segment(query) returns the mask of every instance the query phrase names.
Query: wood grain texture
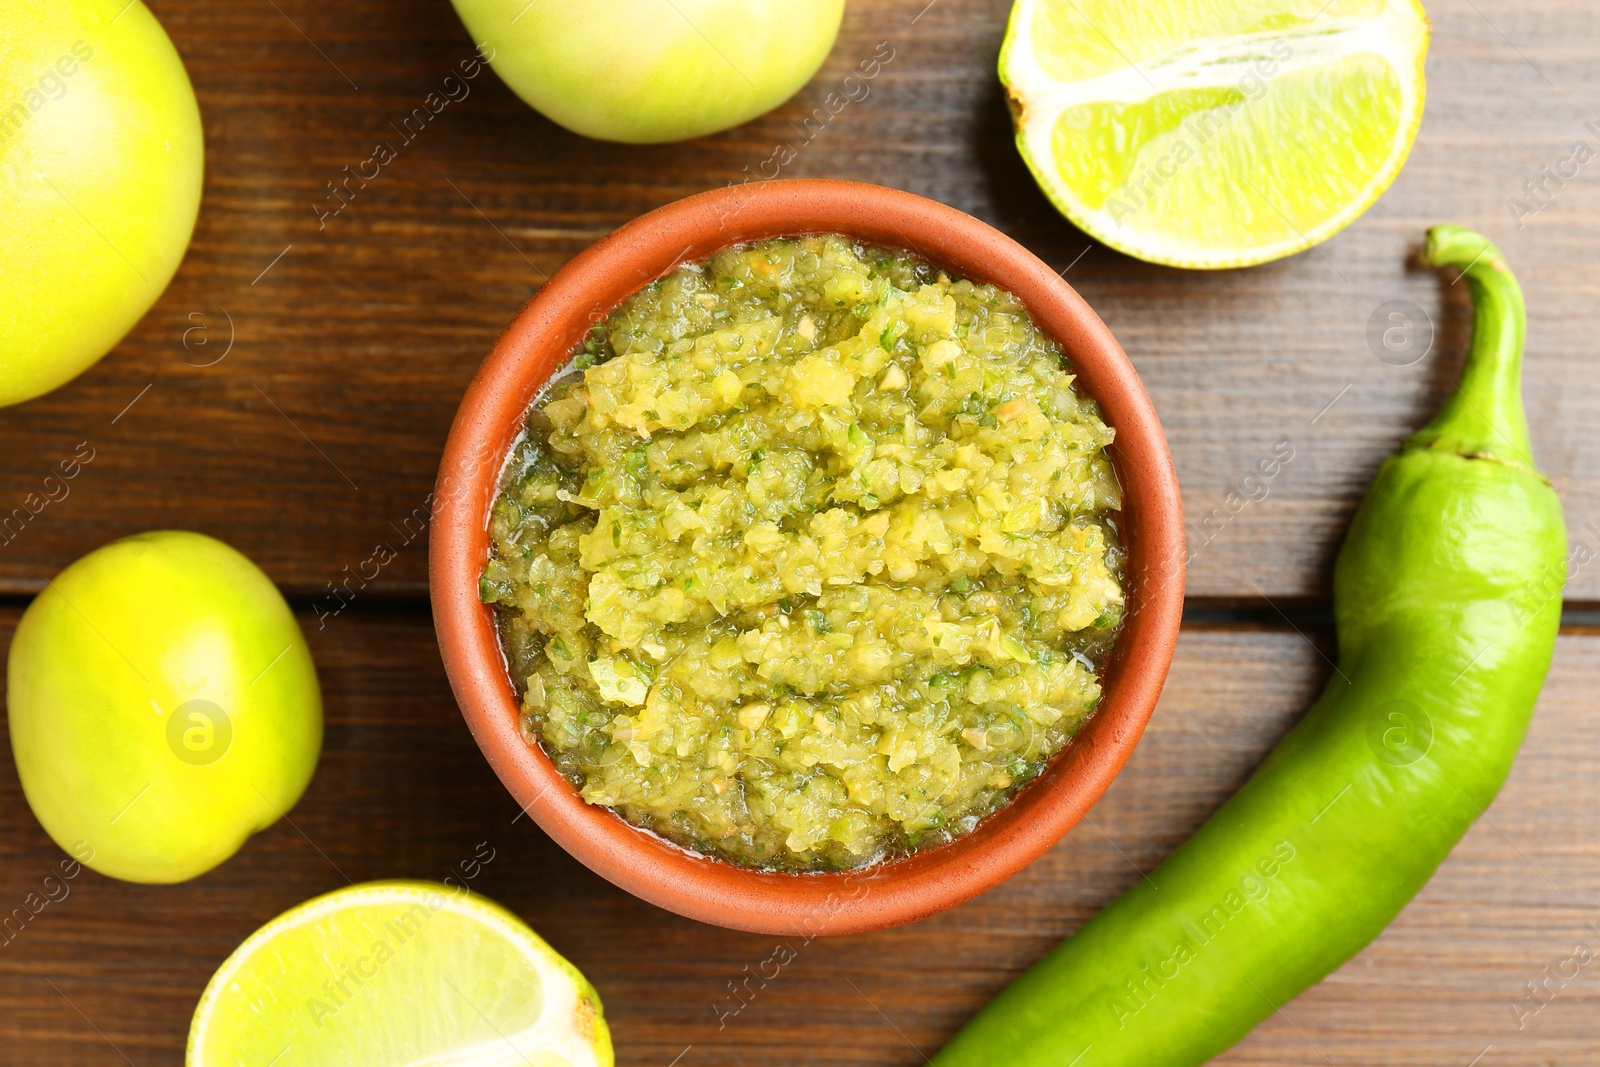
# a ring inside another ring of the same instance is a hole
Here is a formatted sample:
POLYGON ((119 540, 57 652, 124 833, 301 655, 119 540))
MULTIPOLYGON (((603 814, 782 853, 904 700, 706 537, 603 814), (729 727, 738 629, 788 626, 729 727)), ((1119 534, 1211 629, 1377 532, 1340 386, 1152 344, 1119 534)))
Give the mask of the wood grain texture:
MULTIPOLYGON (((53 466, 86 440, 97 456, 69 493, 0 541, 0 591, 28 593, 76 556, 115 536, 163 525, 202 529, 238 545, 298 597, 320 596, 385 543, 401 551, 365 590, 371 597, 419 595, 424 583, 424 541, 403 531, 429 492, 443 438, 466 382, 504 324, 552 270, 604 232, 666 201, 758 173, 780 143, 797 149, 783 175, 851 178, 896 186, 952 204, 1008 231, 1067 274, 1109 323, 1138 365, 1167 427, 1185 494, 1195 546, 1191 596, 1321 600, 1339 534, 1378 460, 1438 404, 1454 375, 1469 321, 1463 292, 1405 264, 1427 224, 1447 220, 1479 226, 1499 238, 1526 285, 1532 316, 1527 390, 1538 456, 1566 500, 1573 536, 1600 552, 1600 464, 1594 447, 1600 392, 1592 361, 1600 190, 1588 168, 1518 229, 1506 202, 1581 140, 1600 146, 1583 122, 1600 118, 1600 10, 1579 0, 1436 0, 1427 116, 1410 163, 1392 190, 1358 223, 1317 250, 1253 270, 1196 273, 1153 267, 1093 246, 1048 206, 1017 157, 993 68, 1008 5, 997 0, 852 0, 841 39, 820 75, 790 103, 745 127, 686 144, 643 148, 586 142, 539 118, 487 72, 408 141, 397 129, 473 48, 444 0, 246 3, 151 0, 187 62, 204 111, 209 161, 201 219, 188 258, 164 298, 109 359, 57 394, 0 413, 0 517, 21 506, 53 466), (1432 354, 1409 368, 1380 363, 1365 340, 1374 310, 1391 299, 1412 300, 1436 326, 1432 354), (1267 498, 1208 528, 1202 521, 1281 439, 1296 453, 1267 498), (862 98, 804 135, 801 124, 882 41, 893 54, 862 98), (334 217, 327 185, 370 156, 379 139, 395 144, 399 156, 334 217)), ((1568 598, 1600 600, 1600 565, 1576 574, 1568 598)))
MULTIPOLYGON (((417 611, 353 610, 319 630, 305 618, 327 697, 327 742, 320 769, 301 805, 218 870, 186 886, 141 888, 84 872, 0 949, 0 1062, 15 1066, 179 1063, 190 1013, 213 969, 257 926, 299 901, 346 884, 384 877, 444 878, 487 843, 494 855, 471 885, 519 913, 592 978, 605 1001, 622 1067, 721 1067, 773 1063, 826 1067, 916 1065, 1016 974, 1156 864, 1208 816, 1303 711, 1328 669, 1315 648, 1295 632, 1185 629, 1166 694, 1136 755, 1088 820, 1034 865, 979 900, 918 924, 867 936, 790 943, 796 958, 772 974, 777 939, 726 931, 675 917, 615 889, 577 864, 518 813, 473 744, 448 692, 426 617, 417 611), (771 978, 737 997, 729 990, 754 972, 771 978)), ((1600 949, 1593 887, 1600 878, 1600 848, 1591 814, 1600 802, 1600 753, 1572 741, 1600 731, 1600 636, 1564 636, 1531 735, 1508 788, 1420 897, 1373 946, 1218 1062, 1303 1067, 1397 1064, 1463 1067, 1490 1044, 1482 1065, 1600 1063, 1600 974, 1587 967, 1519 1030, 1510 1005, 1579 941, 1600 949)), ((0 761, 0 912, 20 906, 62 855, 31 819, 8 756, 0 761)), ((0 639, 7 640, 17 612, 0 612, 0 639)))

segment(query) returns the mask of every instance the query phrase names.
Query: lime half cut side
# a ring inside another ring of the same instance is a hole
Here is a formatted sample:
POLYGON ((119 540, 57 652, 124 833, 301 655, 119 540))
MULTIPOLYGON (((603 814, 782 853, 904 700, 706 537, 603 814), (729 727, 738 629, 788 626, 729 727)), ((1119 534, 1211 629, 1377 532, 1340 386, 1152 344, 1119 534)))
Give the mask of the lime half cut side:
POLYGON ((220 966, 199 1002, 188 1039, 187 1067, 612 1067, 613 1053, 597 994, 582 974, 510 912, 477 896, 436 883, 377 882, 339 890, 291 909, 254 933, 220 966))
POLYGON ((1260 263, 1305 250, 1340 230, 1366 210, 1396 178, 1414 140, 1422 117, 1429 24, 1417 0, 1152 0, 1017 0, 999 60, 1022 155, 1046 194, 1074 224, 1110 247, 1149 261, 1191 268, 1225 268, 1260 263))

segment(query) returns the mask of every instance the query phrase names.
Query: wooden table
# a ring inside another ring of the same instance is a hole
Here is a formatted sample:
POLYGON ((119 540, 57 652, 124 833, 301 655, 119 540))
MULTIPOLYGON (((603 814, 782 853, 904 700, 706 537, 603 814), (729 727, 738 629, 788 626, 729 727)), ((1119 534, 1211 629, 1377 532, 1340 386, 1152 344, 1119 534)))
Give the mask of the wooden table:
MULTIPOLYGON (((183 526, 221 536, 259 561, 301 610, 327 695, 327 741, 321 767, 302 804, 216 872, 178 888, 137 887, 85 873, 0 950, 0 1064, 178 1064, 192 1007, 214 967, 252 929, 290 905, 353 880, 444 876, 486 842, 495 855, 476 884, 526 918, 591 977, 604 997, 621 1065, 918 1064, 999 988, 1163 857, 1214 810, 1306 706, 1327 671, 1329 567, 1346 521, 1380 458, 1435 408, 1458 368, 1469 322, 1464 292, 1405 264, 1428 223, 1461 221, 1494 234, 1521 275, 1532 314, 1526 381, 1538 457, 1565 499, 1572 540, 1600 554, 1600 378, 1594 358, 1600 192, 1588 168, 1519 229, 1506 202, 1583 140, 1600 146, 1600 8, 1579 0, 1434 0, 1428 112, 1407 170, 1367 216, 1315 252, 1252 270, 1202 274, 1151 267, 1096 246, 1052 211, 1019 161, 993 68, 1008 6, 1001 0, 852 0, 840 40, 820 75, 788 105, 742 128, 685 145, 637 148, 586 142, 545 122, 487 74, 437 117, 339 215, 318 221, 328 189, 473 50, 444 1, 151 0, 187 62, 204 114, 209 157, 203 210, 188 258, 164 298, 108 359, 56 394, 0 413, 0 512, 19 503, 85 440, 96 456, 70 489, 0 548, 0 627, 6 632, 47 577, 99 543, 142 529, 183 526), (844 177, 896 186, 949 203, 1003 228, 1064 272, 1123 340, 1162 414, 1184 488, 1192 545, 1188 617, 1165 696, 1135 757, 1090 818, 1030 869, 972 903, 905 929, 810 943, 735 1016, 729 989, 772 952, 776 940, 699 925, 648 906, 589 874, 518 814, 470 740, 442 676, 425 598, 425 538, 416 527, 457 398, 500 329, 552 270, 605 231, 665 201, 744 177, 785 142, 798 149, 783 175, 844 177), (1376 308, 1409 299, 1432 321, 1432 352, 1408 368, 1380 362, 1365 339, 1376 308), (806 141, 796 126, 880 42, 894 54, 869 89, 806 141), (1265 498, 1206 528, 1229 489, 1282 440, 1295 454, 1265 498), (398 554, 338 615, 328 592, 382 543, 398 554)), ((1505 792, 1415 903, 1374 945, 1222 1058, 1232 1064, 1592 1064, 1600 1062, 1600 965, 1589 965, 1520 1025, 1512 1006, 1579 942, 1600 948, 1600 706, 1600 561, 1571 576, 1566 627, 1527 747, 1505 792)), ((61 855, 29 814, 8 757, 0 765, 0 912, 21 904, 61 855)))

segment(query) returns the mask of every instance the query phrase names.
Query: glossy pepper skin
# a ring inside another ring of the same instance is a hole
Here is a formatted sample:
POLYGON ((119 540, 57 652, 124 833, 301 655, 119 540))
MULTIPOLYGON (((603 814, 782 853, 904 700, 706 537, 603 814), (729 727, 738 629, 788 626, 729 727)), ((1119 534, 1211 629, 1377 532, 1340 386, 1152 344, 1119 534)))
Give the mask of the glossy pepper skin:
POLYGON ((1430 230, 1423 261, 1462 272, 1475 304, 1472 345, 1457 389, 1437 417, 1382 464, 1354 520, 1336 565, 1334 598, 1340 662, 1320 699, 1247 782, 1184 846, 1008 988, 934 1058, 937 1067, 1188 1067, 1207 1061, 1368 944, 1421 888, 1506 781, 1549 665, 1558 626, 1567 541, 1559 501, 1533 463, 1519 389, 1525 313, 1519 287, 1493 244, 1460 226, 1430 230))

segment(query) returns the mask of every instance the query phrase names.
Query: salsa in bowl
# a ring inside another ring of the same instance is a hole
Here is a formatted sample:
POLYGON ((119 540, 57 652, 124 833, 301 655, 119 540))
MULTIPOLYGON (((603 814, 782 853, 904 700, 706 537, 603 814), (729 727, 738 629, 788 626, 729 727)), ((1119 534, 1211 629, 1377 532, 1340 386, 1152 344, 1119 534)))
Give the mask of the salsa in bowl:
POLYGON ((1182 533, 1169 457, 1149 403, 1116 343, 1067 285, 1019 246, 967 216, 908 194, 838 182, 787 182, 708 193, 645 216, 574 260, 523 310, 468 393, 441 470, 431 566, 441 647, 464 712, 498 772, 543 827, 590 866, 645 898, 709 922, 793 933, 827 914, 826 933, 893 925, 959 902, 1013 873, 1061 836, 1104 789, 1142 730, 1167 667, 1181 602, 1182 533))

